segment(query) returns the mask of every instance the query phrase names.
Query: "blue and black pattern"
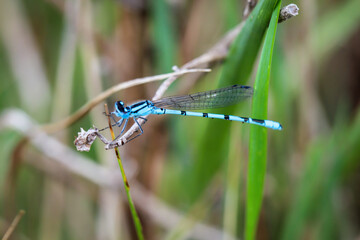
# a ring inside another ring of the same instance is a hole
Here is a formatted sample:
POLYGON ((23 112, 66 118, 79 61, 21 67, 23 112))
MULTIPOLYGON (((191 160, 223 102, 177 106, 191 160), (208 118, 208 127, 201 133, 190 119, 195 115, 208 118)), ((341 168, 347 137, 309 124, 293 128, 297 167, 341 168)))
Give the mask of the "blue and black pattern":
POLYGON ((115 110, 111 114, 122 119, 116 122, 116 125, 120 127, 125 122, 120 134, 117 138, 123 133, 130 117, 137 123, 141 132, 138 136, 144 132, 137 120, 137 119, 150 114, 155 114, 159 115, 166 114, 170 114, 186 116, 192 116, 216 119, 220 119, 252 124, 276 130, 282 130, 281 124, 277 122, 269 120, 262 120, 245 117, 221 114, 184 111, 190 109, 205 109, 225 107, 246 99, 252 96, 253 92, 252 88, 248 86, 234 85, 229 87, 182 96, 168 97, 153 102, 148 100, 141 101, 125 107, 123 101, 117 101, 115 104, 115 110))

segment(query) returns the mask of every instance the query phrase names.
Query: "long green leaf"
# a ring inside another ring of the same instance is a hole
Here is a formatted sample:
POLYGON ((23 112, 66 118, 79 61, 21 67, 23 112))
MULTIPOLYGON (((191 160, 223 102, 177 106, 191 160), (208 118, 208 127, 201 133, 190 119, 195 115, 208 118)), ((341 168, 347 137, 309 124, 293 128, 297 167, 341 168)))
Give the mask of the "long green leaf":
MULTIPOLYGON (((246 84, 250 75, 262 41, 273 11, 278 1, 279 0, 261 0, 257 5, 247 20, 241 32, 231 47, 230 52, 223 69, 219 82, 220 86, 226 86, 234 84, 246 84)), ((203 123, 208 125, 204 127, 205 130, 202 136, 202 140, 196 150, 194 164, 190 170, 192 178, 188 178, 188 183, 191 187, 190 189, 191 198, 195 199, 201 192, 207 184, 209 180, 225 161, 227 155, 231 123, 223 121, 210 120, 203 123), (197 185, 190 184, 195 181, 197 185)), ((229 107, 221 112, 228 114, 236 114, 239 109, 239 105, 237 106, 229 107)))
MULTIPOLYGON (((262 201, 263 192, 266 169, 267 149, 267 128, 256 126, 251 126, 250 139, 249 161, 248 166, 247 195, 246 213, 245 232, 245 239, 254 239, 262 201)), ((280 9, 281 1, 273 12, 271 20, 265 39, 264 45, 261 56, 258 71, 256 77, 254 89, 255 93, 253 98, 252 117, 260 119, 267 119, 268 91, 269 85, 271 64, 275 39, 278 19, 280 9)))

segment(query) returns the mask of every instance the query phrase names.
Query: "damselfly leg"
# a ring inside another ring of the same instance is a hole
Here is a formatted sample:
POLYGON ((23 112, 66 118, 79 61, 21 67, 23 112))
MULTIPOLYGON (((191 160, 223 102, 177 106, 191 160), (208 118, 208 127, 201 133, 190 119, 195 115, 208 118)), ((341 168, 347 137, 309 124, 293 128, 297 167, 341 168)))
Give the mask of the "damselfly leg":
MULTIPOLYGON (((135 117, 133 119, 136 124, 137 124, 140 131, 140 133, 134 137, 127 141, 128 142, 138 137, 143 134, 143 128, 142 130, 141 126, 135 117)), ((125 123, 121 132, 112 142, 112 143, 116 142, 116 140, 120 138, 122 135, 124 131, 129 119, 126 119, 125 123)), ((142 120, 147 121, 147 119, 141 117, 141 119, 144 119, 142 120)))

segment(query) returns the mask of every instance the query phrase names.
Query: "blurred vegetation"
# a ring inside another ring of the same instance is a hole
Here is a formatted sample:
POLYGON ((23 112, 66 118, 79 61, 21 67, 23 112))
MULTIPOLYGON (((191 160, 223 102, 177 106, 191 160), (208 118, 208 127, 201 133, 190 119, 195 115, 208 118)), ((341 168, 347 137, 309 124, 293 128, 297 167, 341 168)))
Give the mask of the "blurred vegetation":
MULTIPOLYGON (((268 0, 259 2, 233 46, 227 59, 212 66, 212 72, 198 79, 192 75, 181 77, 169 89, 168 94, 181 94, 213 89, 233 84, 256 86, 254 99, 259 88, 269 98, 247 102, 213 112, 249 116, 258 115, 281 123, 284 128, 282 132, 267 130, 264 134, 244 123, 176 116, 150 116, 142 136, 119 149, 144 231, 145 239, 216 239, 216 235, 194 227, 198 221, 225 235, 224 239, 238 238, 255 239, 354 239, 360 236, 359 174, 360 166, 360 67, 360 0, 308 1, 295 2, 300 8, 299 16, 267 28, 278 0, 268 0), (156 196, 161 205, 157 205, 138 191, 156 196), (271 63, 271 73, 267 83, 258 83, 268 72, 271 63), (163 211, 164 207, 180 216, 181 221, 173 221, 175 216, 163 211), (262 162, 251 152, 255 150, 263 150, 262 162), (270 62, 258 59, 267 57, 270 62)), ((107 188, 78 176, 53 160, 12 128, 4 128, 2 119, 10 108, 18 108, 39 124, 55 122, 69 115, 102 91, 118 83, 138 77, 170 72, 173 65, 180 66, 205 52, 241 21, 246 1, 228 0, 221 1, 109 0, 46 0, 42 1, 2 0, 0 7, 0 236, 4 234, 20 209, 26 211, 10 239, 137 239, 121 181, 117 188, 107 188)), ((101 105, 70 127, 51 135, 75 152, 74 137, 81 127, 87 129, 94 125, 101 129, 108 124, 101 105)), ((119 172, 114 151, 104 151, 103 144, 98 141, 89 153, 74 153, 99 167, 99 176, 103 176, 102 167, 119 172)), ((115 101, 120 99, 127 103, 152 98, 160 83, 156 82, 127 89, 106 100, 111 110, 115 101)), ((67 158, 76 165, 79 160, 67 158)), ((293 2, 281 1, 282 6, 293 2)))

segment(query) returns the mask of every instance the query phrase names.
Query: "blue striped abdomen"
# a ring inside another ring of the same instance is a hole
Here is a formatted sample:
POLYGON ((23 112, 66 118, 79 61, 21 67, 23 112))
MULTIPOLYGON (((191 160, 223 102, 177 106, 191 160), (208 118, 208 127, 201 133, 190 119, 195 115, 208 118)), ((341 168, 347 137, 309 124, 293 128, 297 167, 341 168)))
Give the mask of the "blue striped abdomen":
POLYGON ((250 118, 231 115, 208 113, 194 112, 188 111, 174 110, 170 109, 158 108, 155 107, 153 110, 153 114, 170 114, 186 116, 191 116, 202 117, 206 118, 219 119, 235 121, 257 125, 269 128, 276 130, 282 130, 282 127, 280 123, 269 120, 261 120, 250 118))

